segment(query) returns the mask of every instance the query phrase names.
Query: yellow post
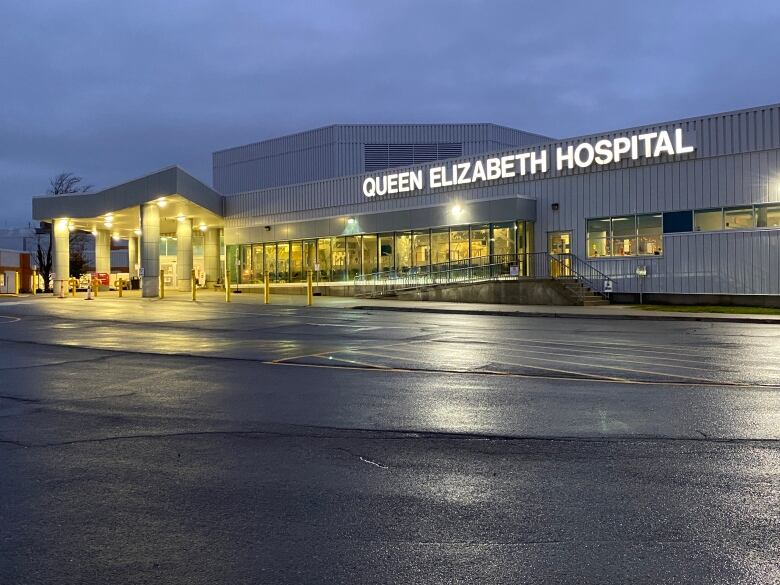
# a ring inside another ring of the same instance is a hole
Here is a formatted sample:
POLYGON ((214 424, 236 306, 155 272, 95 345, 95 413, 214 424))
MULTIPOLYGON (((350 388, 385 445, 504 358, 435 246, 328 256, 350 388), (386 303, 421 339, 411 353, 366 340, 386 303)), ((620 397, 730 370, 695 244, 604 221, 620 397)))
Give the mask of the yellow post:
POLYGON ((231 302, 230 285, 229 271, 226 266, 225 277, 225 298, 226 302, 231 302))
POLYGON ((191 272, 191 291, 192 301, 196 301, 196 280, 195 271, 194 268, 191 272))
POLYGON ((123 283, 122 279, 117 279, 116 281, 116 285, 118 293, 118 297, 122 299, 123 293, 123 283))
POLYGON ((93 290, 93 294, 95 298, 97 298, 99 290, 100 284, 100 280, 98 279, 94 279, 92 280, 93 290))
POLYGON ((159 297, 160 299, 164 299, 165 295, 165 288, 164 269, 160 269, 159 282, 159 297))
POLYGON ((33 279, 32 290, 32 294, 34 297, 37 293, 38 279, 38 275, 37 270, 33 270, 33 279))
POLYGON ((270 287, 269 272, 265 270, 264 275, 264 289, 263 293, 264 297, 264 304, 270 304, 270 287))
POLYGON ((20 288, 20 272, 18 271, 16 272, 15 273, 15 294, 19 296, 20 288))
POLYGON ((71 294, 71 295, 74 299, 76 295, 76 288, 74 280, 76 279, 71 278, 69 281, 69 286, 71 294))
POLYGON ((313 297, 312 274, 312 270, 307 270, 307 306, 313 306, 313 297))

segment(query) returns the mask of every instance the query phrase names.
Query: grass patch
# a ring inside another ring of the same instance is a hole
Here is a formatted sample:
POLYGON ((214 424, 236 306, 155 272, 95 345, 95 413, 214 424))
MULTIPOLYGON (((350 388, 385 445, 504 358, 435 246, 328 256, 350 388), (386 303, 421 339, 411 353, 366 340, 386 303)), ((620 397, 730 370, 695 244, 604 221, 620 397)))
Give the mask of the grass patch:
POLYGON ((635 305, 634 308, 652 311, 681 312, 700 313, 748 314, 765 315, 780 315, 780 308, 744 306, 702 305, 635 305))

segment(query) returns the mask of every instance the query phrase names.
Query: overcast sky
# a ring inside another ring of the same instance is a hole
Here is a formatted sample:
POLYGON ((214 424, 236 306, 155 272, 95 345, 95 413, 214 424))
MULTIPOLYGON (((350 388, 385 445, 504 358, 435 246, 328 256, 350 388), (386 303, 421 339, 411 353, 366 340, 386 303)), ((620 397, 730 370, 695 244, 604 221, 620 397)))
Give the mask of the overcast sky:
POLYGON ((0 225, 25 225, 30 219, 30 197, 46 190, 49 178, 62 170, 73 171, 100 188, 176 163, 211 184, 211 151, 318 126, 349 122, 494 122, 558 137, 571 136, 753 106, 780 102, 780 1, 621 1, 330 0, 160 0, 154 1, 0 0, 0 225))

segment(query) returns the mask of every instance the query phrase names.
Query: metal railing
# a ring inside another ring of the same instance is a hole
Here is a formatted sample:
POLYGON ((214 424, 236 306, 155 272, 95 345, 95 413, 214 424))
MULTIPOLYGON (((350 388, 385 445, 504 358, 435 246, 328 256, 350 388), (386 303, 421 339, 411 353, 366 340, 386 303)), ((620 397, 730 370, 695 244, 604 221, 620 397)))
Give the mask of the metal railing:
MULTIPOLYGON (((399 292, 422 289, 453 284, 466 284, 489 281, 508 280, 520 280, 526 278, 547 278, 574 281, 603 296, 607 287, 605 282, 610 280, 607 276, 572 254, 549 254, 545 252, 482 256, 410 268, 403 270, 387 270, 374 273, 357 275, 354 280, 354 295, 358 297, 380 297, 399 292)), ((583 296, 589 292, 581 287, 573 287, 573 292, 579 296, 583 296)))

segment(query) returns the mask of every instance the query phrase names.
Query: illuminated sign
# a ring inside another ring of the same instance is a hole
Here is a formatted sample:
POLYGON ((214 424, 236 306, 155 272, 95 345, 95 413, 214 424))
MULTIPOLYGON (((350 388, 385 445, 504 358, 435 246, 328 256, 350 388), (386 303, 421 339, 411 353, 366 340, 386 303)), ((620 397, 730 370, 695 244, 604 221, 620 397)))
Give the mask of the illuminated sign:
MULTIPOLYGON (((479 184, 488 181, 548 173, 550 168, 547 148, 534 151, 476 160, 431 167, 425 173, 422 169, 405 171, 365 178, 362 185, 363 193, 366 197, 421 191, 427 186, 432 189, 461 185, 479 184)), ((696 146, 684 144, 684 131, 678 127, 671 133, 665 130, 599 140, 594 143, 584 142, 555 149, 555 169, 559 171, 616 163, 626 159, 655 158, 665 155, 673 156, 692 153, 696 146)))

